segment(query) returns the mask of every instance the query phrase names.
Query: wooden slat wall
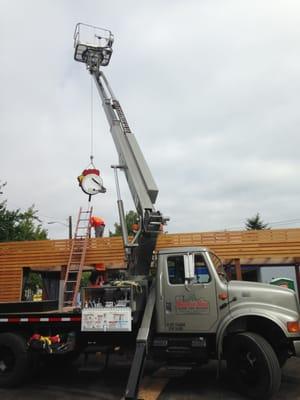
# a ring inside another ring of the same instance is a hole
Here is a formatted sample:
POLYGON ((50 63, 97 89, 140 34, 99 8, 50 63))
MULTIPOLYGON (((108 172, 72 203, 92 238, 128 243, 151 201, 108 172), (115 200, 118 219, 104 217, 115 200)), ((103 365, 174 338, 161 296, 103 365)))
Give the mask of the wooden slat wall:
POLYGON ((174 235, 161 235, 158 241, 157 248, 189 246, 202 246, 207 247, 215 252, 220 257, 225 260, 240 258, 243 264, 251 264, 264 263, 268 264, 277 263, 281 263, 286 264, 294 261, 300 257, 300 229, 286 229, 284 230, 246 231, 224 232, 194 233, 190 233, 174 235))
MULTIPOLYGON (((275 263, 288 264, 300 261, 300 229, 282 229, 280 230, 217 232, 173 234, 161 234, 158 240, 156 249, 180 247, 185 246, 202 246, 211 249, 220 257, 227 262, 239 258, 242 264, 270 264, 275 263)), ((46 241, 15 242, 0 243, 0 301, 18 301, 21 295, 22 277, 22 267, 50 268, 63 266, 67 264, 71 244, 70 240, 44 240, 46 241)), ((101 262, 105 263, 106 268, 119 268, 124 266, 124 257, 122 237, 114 237, 110 238, 89 239, 86 261, 86 265, 91 265, 101 262)))

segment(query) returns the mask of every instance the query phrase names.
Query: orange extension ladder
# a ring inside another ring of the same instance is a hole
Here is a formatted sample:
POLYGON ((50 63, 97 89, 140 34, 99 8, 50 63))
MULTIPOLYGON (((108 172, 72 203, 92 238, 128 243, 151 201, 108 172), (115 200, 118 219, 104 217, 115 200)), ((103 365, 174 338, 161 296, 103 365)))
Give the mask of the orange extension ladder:
POLYGON ((92 214, 92 208, 91 206, 85 211, 80 208, 75 231, 71 246, 70 254, 66 271, 64 282, 63 304, 64 308, 70 306, 75 307, 77 302, 77 298, 80 286, 82 271, 84 266, 86 253, 91 226, 90 221, 92 214))

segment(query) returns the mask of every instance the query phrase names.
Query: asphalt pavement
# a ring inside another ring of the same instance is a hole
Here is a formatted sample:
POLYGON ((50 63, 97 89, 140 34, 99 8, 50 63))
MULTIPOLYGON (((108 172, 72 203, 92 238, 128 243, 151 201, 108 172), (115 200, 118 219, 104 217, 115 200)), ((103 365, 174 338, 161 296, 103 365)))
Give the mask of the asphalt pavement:
MULTIPOLYGON (((82 360, 73 366, 69 367, 58 366, 54 368, 45 367, 40 368, 35 378, 22 387, 13 389, 0 389, 0 400, 90 400, 94 399, 101 400, 120 400, 124 394, 130 366, 130 360, 112 355, 108 369, 102 370, 103 359, 98 355, 87 364, 85 370, 80 370, 82 360)), ((227 377, 225 369, 220 379, 216 379, 216 365, 212 362, 207 365, 187 371, 183 369, 168 369, 162 365, 151 362, 147 362, 143 381, 139 397, 145 400, 243 400, 247 399, 235 393, 227 377)), ((300 359, 292 358, 287 361, 282 373, 282 383, 279 394, 273 400, 300 400, 300 359)))

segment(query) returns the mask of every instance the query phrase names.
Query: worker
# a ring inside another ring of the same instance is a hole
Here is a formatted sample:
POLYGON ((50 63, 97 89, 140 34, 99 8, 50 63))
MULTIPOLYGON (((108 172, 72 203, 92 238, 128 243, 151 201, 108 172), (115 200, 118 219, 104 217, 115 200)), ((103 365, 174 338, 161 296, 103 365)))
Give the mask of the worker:
POLYGON ((104 232, 105 227, 105 223, 103 219, 99 217, 93 216, 90 219, 90 223, 91 227, 93 227, 95 231, 95 237, 102 237, 104 232))
POLYGON ((96 288, 100 287, 104 284, 105 278, 105 266, 103 263, 99 263, 97 264, 96 264, 94 269, 91 273, 89 279, 89 287, 92 288, 96 288))
POLYGON ((101 272, 95 269, 95 270, 92 271, 90 276, 89 279, 89 287, 92 288, 97 288, 102 286, 102 276, 101 272))
POLYGON ((135 224, 132 224, 131 229, 133 233, 134 234, 135 234, 139 231, 140 227, 141 226, 137 223, 133 223, 135 224))

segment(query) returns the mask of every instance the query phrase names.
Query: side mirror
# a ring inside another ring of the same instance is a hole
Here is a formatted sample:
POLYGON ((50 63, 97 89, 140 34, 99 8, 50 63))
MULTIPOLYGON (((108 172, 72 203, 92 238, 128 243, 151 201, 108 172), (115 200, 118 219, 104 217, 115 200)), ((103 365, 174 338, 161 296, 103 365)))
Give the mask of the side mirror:
POLYGON ((184 257, 184 268, 185 278, 186 280, 190 280, 194 279, 195 275, 194 258, 194 254, 185 254, 184 257))

